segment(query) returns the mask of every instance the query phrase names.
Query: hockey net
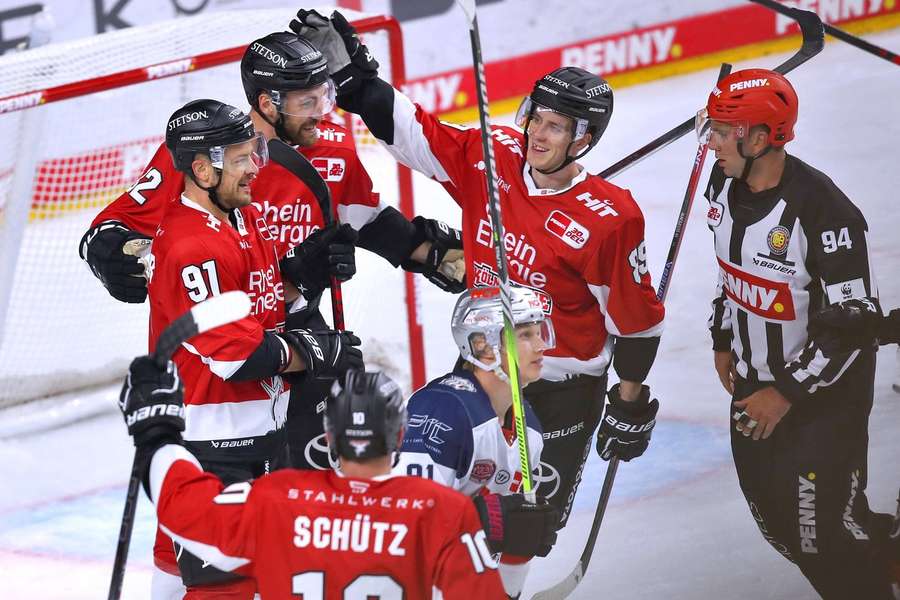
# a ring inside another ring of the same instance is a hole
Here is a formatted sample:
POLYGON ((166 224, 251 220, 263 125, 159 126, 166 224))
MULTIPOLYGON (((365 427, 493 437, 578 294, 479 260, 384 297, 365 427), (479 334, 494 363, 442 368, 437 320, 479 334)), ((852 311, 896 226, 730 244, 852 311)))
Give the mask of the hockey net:
MULTIPOLYGON (((174 109, 190 100, 207 96, 247 109, 240 81, 239 60, 247 43, 270 32, 285 30, 294 12, 282 9, 220 12, 128 29, 63 44, 56 44, 0 58, 0 130, 7 141, 0 153, 0 408, 117 380, 133 357, 147 351, 148 304, 127 305, 111 298, 78 257, 78 241, 97 212, 136 181, 161 140, 165 121, 174 109)), ((344 287, 346 323, 363 338, 367 362, 386 369, 409 387, 423 383, 424 365, 421 330, 416 314, 415 281, 372 254, 357 252, 358 275, 344 287)), ((399 169, 358 120, 335 114, 354 134, 360 156, 382 198, 408 214, 412 211, 412 190, 408 171, 399 169)), ((399 84, 403 78, 402 41, 396 20, 346 11, 383 66, 379 73, 399 84)), ((326 299, 321 310, 331 318, 326 299)))

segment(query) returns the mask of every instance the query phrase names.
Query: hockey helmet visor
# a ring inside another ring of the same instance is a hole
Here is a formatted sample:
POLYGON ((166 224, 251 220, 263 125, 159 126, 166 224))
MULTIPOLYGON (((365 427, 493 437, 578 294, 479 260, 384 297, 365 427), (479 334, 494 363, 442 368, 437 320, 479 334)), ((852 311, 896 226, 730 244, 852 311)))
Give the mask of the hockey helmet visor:
POLYGON ((743 141, 749 134, 751 125, 748 120, 744 119, 726 120, 710 119, 706 107, 697 112, 695 119, 695 130, 699 143, 704 144, 708 144, 715 135, 720 142, 732 138, 738 141, 743 141))
POLYGON ((572 141, 576 141, 583 138, 588 131, 590 125, 587 119, 574 117, 557 111, 542 105, 534 101, 529 95, 523 98, 517 111, 515 122, 517 126, 524 131, 529 125, 529 121, 533 121, 535 115, 541 116, 541 113, 548 112, 559 114, 574 122, 571 132, 553 131, 555 123, 547 124, 555 138, 556 134, 572 133, 572 141))
POLYGON ((332 80, 328 78, 325 82, 310 88, 282 91, 275 90, 269 91, 272 101, 279 113, 304 118, 321 118, 333 111, 336 104, 336 90, 332 80))

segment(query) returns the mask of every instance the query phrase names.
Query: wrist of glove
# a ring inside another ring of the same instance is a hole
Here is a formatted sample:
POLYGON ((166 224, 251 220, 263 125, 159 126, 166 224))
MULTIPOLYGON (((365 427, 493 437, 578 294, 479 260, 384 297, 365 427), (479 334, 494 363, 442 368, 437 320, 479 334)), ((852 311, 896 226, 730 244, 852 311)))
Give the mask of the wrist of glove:
POLYGON ((872 346, 880 335, 883 321, 882 311, 878 299, 868 297, 849 300, 824 307, 811 317, 808 327, 808 335, 822 350, 827 355, 832 355, 872 346))
POLYGON ((408 259, 401 263, 401 268, 407 271, 421 274, 440 289, 456 294, 466 290, 465 265, 461 232, 439 221, 418 216, 413 219, 412 223, 416 230, 416 234, 413 240, 413 250, 426 241, 431 245, 424 263, 408 259))
POLYGON ((124 249, 127 242, 134 240, 150 240, 151 238, 131 230, 119 223, 105 222, 90 229, 82 238, 79 248, 80 255, 87 262, 95 276, 100 280, 111 296, 122 302, 133 303, 143 303, 147 296, 147 281, 144 275, 146 269, 137 256, 126 253, 124 249))
POLYGON ((181 433, 185 427, 182 383, 173 362, 169 361, 165 369, 160 369, 149 356, 142 356, 133 360, 119 396, 119 406, 125 420, 128 431, 139 451, 152 453, 158 447, 168 443, 181 443, 181 433))
POLYGON ((348 369, 364 369, 363 357, 360 348, 361 340, 350 331, 312 331, 304 329, 296 329, 277 334, 289 344, 292 350, 298 352, 306 367, 307 375, 315 379, 333 379, 343 377, 348 369))
POLYGON ((298 246, 291 249, 280 261, 280 269, 285 279, 293 283, 308 301, 318 297, 330 284, 331 277, 335 277, 338 281, 347 281, 356 273, 355 256, 355 244, 358 234, 349 224, 334 224, 323 229, 317 230, 311 234, 298 246))
POLYGON ((289 26, 292 31, 309 39, 326 57, 328 64, 328 71, 334 81, 338 95, 350 94, 358 90, 364 81, 377 77, 379 65, 365 45, 361 43, 355 29, 340 12, 334 11, 329 20, 316 11, 302 9, 297 12, 296 18, 290 22, 289 26))
POLYGON ((641 456, 648 447, 659 406, 657 399, 650 399, 650 388, 643 384, 639 398, 629 403, 621 399, 620 388, 618 383, 608 391, 608 403, 598 431, 596 450, 603 460, 609 460, 614 456, 625 462, 641 456))
POLYGON ((879 338, 881 344, 900 344, 900 309, 893 309, 884 319, 882 326, 882 332, 879 338))
POLYGON ((486 541, 491 552, 504 552, 521 556, 545 556, 549 553, 556 541, 556 534, 560 517, 558 509, 550 504, 542 497, 538 497, 536 503, 529 503, 522 494, 501 495, 497 494, 477 495, 473 499, 486 535, 486 541))

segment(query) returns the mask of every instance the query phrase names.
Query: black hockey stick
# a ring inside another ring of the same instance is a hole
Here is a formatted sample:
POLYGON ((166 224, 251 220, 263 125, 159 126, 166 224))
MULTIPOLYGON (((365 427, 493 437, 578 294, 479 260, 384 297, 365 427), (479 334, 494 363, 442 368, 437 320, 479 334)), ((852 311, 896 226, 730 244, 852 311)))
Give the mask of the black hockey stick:
MULTIPOLYGON (((900 66, 900 55, 873 44, 863 39, 824 22, 824 32, 840 40, 876 56, 894 64, 900 66)), ((777 12, 791 17, 790 11, 795 10, 774 0, 748 0, 777 12)))
MULTIPOLYGON (((196 305, 169 325, 160 335, 152 359, 159 368, 164 368, 174 352, 185 341, 198 334, 245 317, 250 313, 251 302, 247 294, 241 291, 230 291, 211 298, 196 305)), ((121 523, 108 596, 108 600, 116 600, 120 598, 133 527, 143 466, 135 453, 128 486, 125 505, 121 523)))
MULTIPOLYGON (((777 66, 774 70, 781 74, 786 74, 805 62, 820 52, 824 45, 824 31, 822 22, 816 13, 783 6, 786 15, 796 20, 801 30, 803 40, 800 49, 785 62, 777 66)), ((608 179, 612 178, 675 141, 693 129, 695 120, 693 116, 684 122, 645 145, 599 173, 600 178, 608 179)))
POLYGON ((522 391, 518 370, 519 365, 513 315, 511 306, 509 274, 505 246, 501 241, 504 237, 500 200, 498 191, 496 165, 494 158, 485 76, 476 11, 475 0, 457 0, 469 23, 469 31, 476 85, 485 169, 488 207, 497 267, 504 324, 505 349, 509 367, 508 374, 512 397, 514 422, 518 445, 523 492, 529 502, 536 502, 527 437, 522 391))
MULTIPOLYGON (((268 150, 270 158, 275 162, 287 170, 305 184, 317 199, 326 228, 335 222, 332 210, 332 202, 330 190, 319 172, 306 157, 288 144, 277 138, 273 138, 268 141, 268 150)), ((338 330, 345 330, 345 325, 341 282, 332 275, 330 286, 334 327, 338 330)))

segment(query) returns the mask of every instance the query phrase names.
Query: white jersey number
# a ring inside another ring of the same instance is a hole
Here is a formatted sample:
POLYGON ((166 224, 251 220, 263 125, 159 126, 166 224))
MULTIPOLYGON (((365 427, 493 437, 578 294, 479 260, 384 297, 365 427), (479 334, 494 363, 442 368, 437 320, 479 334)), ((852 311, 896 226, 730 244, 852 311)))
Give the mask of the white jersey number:
POLYGON ((151 168, 128 190, 128 194, 134 199, 137 204, 142 205, 148 200, 143 196, 141 192, 146 191, 152 191, 157 189, 162 183, 162 174, 155 168, 151 168))
POLYGON ((184 284, 188 291, 188 296, 193 302, 198 303, 207 299, 210 295, 215 296, 219 295, 220 291, 215 262, 214 260, 208 260, 199 267, 195 265, 189 265, 183 268, 181 275, 184 284), (207 274, 205 278, 202 270, 207 274))
POLYGON ((460 538, 462 542, 466 547, 476 573, 481 573, 485 571, 485 568, 492 569, 497 569, 498 565, 486 544, 486 533, 482 530, 480 530, 473 535, 469 533, 464 533, 460 538))
MULTIPOLYGON (((404 590, 396 581, 389 576, 383 575, 360 575, 344 588, 343 600, 402 600, 404 596, 404 590)), ((302 596, 303 600, 325 600, 325 573, 321 571, 311 571, 292 576, 292 594, 302 596)))
POLYGON ((852 243, 848 229, 849 228, 844 227, 837 232, 830 230, 822 232, 821 237, 823 245, 823 249, 825 253, 834 253, 842 246, 849 250, 852 248, 852 243))

